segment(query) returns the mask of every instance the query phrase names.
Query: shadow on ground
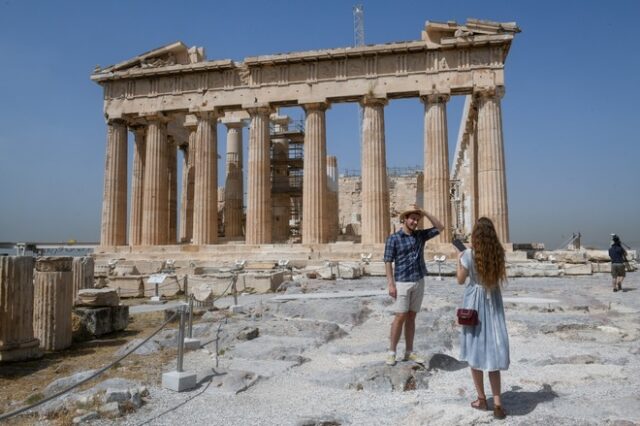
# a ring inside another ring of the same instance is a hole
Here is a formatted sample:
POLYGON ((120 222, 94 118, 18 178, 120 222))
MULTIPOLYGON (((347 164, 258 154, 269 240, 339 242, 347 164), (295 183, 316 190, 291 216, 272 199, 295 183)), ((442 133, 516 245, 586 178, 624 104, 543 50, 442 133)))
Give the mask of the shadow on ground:
POLYGON ((502 399, 503 403, 509 415, 514 416, 521 416, 529 414, 535 409, 538 404, 550 401, 559 397, 549 384, 543 384, 543 388, 535 392, 520 391, 520 387, 516 386, 512 387, 512 390, 502 393, 502 399))

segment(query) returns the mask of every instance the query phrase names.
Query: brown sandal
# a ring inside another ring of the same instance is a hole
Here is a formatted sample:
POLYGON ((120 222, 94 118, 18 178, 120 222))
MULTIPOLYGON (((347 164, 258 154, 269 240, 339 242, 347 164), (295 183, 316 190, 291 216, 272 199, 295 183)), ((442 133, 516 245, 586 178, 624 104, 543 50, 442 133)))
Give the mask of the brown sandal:
POLYGON ((494 418, 501 420, 506 418, 506 413, 501 406, 497 405, 495 405, 493 410, 493 414, 494 418))
POLYGON ((482 410, 488 410, 488 407, 486 398, 477 398, 477 400, 476 400, 471 403, 471 407, 475 409, 482 410))

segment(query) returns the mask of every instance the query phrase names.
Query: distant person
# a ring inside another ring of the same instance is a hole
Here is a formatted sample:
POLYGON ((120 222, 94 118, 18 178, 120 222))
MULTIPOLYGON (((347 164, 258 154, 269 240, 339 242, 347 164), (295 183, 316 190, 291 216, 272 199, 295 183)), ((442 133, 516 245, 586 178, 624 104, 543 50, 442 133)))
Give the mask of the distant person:
POLYGON ((386 365, 396 365, 396 348, 404 327, 405 343, 405 354, 403 360, 422 364, 426 361, 416 354, 413 347, 415 331, 415 319, 422 303, 424 292, 424 276, 428 275, 424 257, 424 248, 426 241, 439 235, 444 228, 440 221, 414 205, 400 214, 401 229, 389 236, 385 244, 384 259, 389 295, 396 300, 393 309, 395 313, 395 317, 391 325, 389 352, 386 361, 386 365), (423 230, 416 229, 423 216, 429 220, 434 227, 423 230))
POLYGON ((620 239, 618 235, 612 233, 612 242, 609 251, 609 256, 611 259, 611 269, 613 292, 622 291, 622 283, 626 275, 625 263, 627 263, 626 250, 622 247, 620 239))
POLYGON ((462 285, 469 277, 469 282, 464 289, 463 308, 474 309, 478 312, 479 323, 474 326, 462 326, 460 336, 461 354, 459 359, 468 362, 478 397, 471 405, 475 409, 488 410, 487 400, 484 389, 484 371, 488 373, 493 399, 493 413, 495 418, 502 419, 506 417, 501 401, 501 370, 507 370, 510 363, 509 342, 500 287, 506 280, 505 253, 491 220, 482 216, 474 226, 471 237, 472 249, 467 249, 460 253, 457 268, 457 282, 462 285))

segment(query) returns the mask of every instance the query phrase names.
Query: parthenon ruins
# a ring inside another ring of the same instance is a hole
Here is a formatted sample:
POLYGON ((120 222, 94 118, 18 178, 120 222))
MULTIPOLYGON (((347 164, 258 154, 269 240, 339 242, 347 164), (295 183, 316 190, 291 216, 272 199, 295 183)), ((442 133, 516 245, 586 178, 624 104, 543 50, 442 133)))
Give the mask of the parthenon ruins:
POLYGON ((326 111, 333 103, 358 102, 363 110, 361 157, 361 185, 360 240, 354 253, 379 249, 392 230, 385 146, 385 106, 393 99, 419 97, 424 104, 424 191, 413 200, 441 219, 447 230, 433 244, 448 243, 454 233, 466 233, 479 215, 493 219, 502 242, 509 243, 509 230, 501 104, 504 93, 504 65, 512 40, 520 30, 514 23, 500 23, 468 19, 465 24, 427 22, 420 40, 244 58, 243 63, 230 60, 206 60, 203 49, 176 42, 106 68, 97 67, 90 78, 104 88, 104 110, 107 123, 107 146, 99 253, 187 252, 193 255, 213 250, 222 243, 244 247, 287 242, 288 226, 298 215, 302 246, 322 250, 338 239, 337 165, 341 157, 326 157, 326 111), (447 101, 454 95, 467 96, 452 168, 448 156, 447 101), (285 117, 274 114, 279 107, 299 106, 305 110, 304 128, 297 140, 285 117), (218 121, 226 126, 226 182, 218 182, 218 121), (131 188, 127 188, 129 131, 134 135, 131 188), (218 186, 224 187, 223 232, 218 229, 218 186), (243 161, 242 126, 249 121, 248 162, 243 161), (291 144, 304 147, 301 163, 294 168, 295 158, 288 158, 291 144), (181 189, 178 193, 177 162, 182 161, 181 189), (245 216, 243 174, 247 172, 245 216), (301 187, 293 184, 295 177, 303 179, 301 187))

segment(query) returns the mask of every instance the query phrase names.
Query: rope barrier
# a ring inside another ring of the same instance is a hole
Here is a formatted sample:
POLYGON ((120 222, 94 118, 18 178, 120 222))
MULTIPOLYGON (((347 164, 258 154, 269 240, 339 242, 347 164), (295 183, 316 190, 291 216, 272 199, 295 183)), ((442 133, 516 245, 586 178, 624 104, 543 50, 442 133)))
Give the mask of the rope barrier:
POLYGON ((0 422, 16 416, 48 402, 66 393, 102 374, 109 369, 121 361, 149 341, 154 336, 158 333, 177 316, 179 312, 177 311, 168 319, 155 331, 140 343, 108 365, 100 369, 88 377, 76 383, 69 387, 39 401, 33 404, 5 414, 0 415, 0 422))

